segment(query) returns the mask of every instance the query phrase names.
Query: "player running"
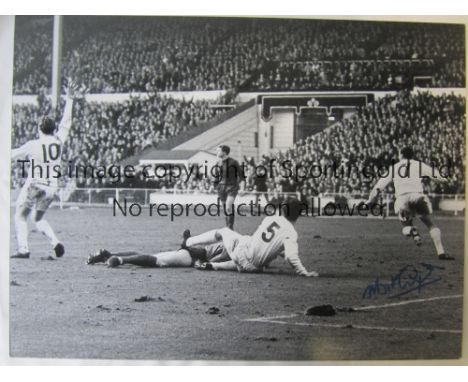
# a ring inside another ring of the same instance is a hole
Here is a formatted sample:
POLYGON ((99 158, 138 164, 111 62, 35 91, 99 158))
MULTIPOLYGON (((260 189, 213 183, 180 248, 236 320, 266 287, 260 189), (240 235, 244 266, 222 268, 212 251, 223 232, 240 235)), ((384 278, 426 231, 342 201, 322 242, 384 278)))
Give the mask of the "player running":
POLYGON ((237 161, 229 156, 230 152, 230 146, 222 145, 217 148, 217 156, 220 161, 219 166, 220 173, 215 181, 217 185, 218 195, 219 200, 223 203, 224 210, 226 215, 226 226, 233 230, 235 218, 234 202, 239 190, 245 183, 245 175, 242 168, 237 161))
POLYGON ((413 159, 414 155, 412 147, 405 147, 400 150, 399 157, 400 161, 392 166, 389 170, 388 176, 382 177, 373 188, 366 204, 370 204, 374 203, 379 194, 393 181, 395 187, 396 199, 394 207, 397 214, 403 226, 402 232, 404 236, 412 237, 417 245, 421 246, 421 238, 417 229, 413 224, 413 217, 418 216, 428 229, 440 260, 455 260, 452 256, 446 254, 442 242, 440 229, 434 225, 431 218, 432 208, 430 200, 423 192, 422 178, 427 177, 440 182, 446 182, 446 179, 441 176, 437 169, 431 167, 424 163, 413 159))
POLYGON ((298 254, 297 234, 294 225, 301 213, 303 206, 298 200, 292 199, 281 205, 282 209, 277 214, 265 218, 252 236, 242 235, 228 228, 209 231, 200 235, 187 238, 182 244, 183 249, 198 245, 204 245, 222 240, 230 260, 216 263, 212 262, 206 262, 195 266, 200 270, 226 270, 244 272, 260 272, 279 256, 284 258, 289 265, 293 268, 298 275, 309 277, 318 277, 318 272, 308 271, 302 264, 298 254))
MULTIPOLYGON (((191 267, 197 262, 205 262, 209 261, 214 262, 230 259, 221 241, 207 246, 199 246, 186 249, 181 249, 174 251, 161 252, 154 254, 144 254, 134 251, 118 252, 112 253, 105 249, 101 249, 96 254, 88 256, 87 264, 92 265, 98 263, 106 263, 110 267, 117 267, 126 264, 130 264, 145 267, 191 267)), ((190 235, 188 229, 184 234, 184 239, 190 235)))
POLYGON ((33 217, 37 230, 46 236, 52 246, 57 257, 61 257, 65 252, 64 246, 56 236, 51 226, 43 217, 58 192, 58 177, 54 176, 56 169, 60 168, 63 146, 68 136, 71 127, 73 102, 78 86, 70 80, 65 88, 66 98, 66 104, 61 121, 57 132, 55 120, 47 116, 43 117, 39 125, 39 138, 29 141, 20 147, 12 150, 12 159, 27 158, 23 163, 29 162, 30 166, 27 178, 21 190, 16 203, 15 224, 17 243, 17 253, 10 257, 25 259, 29 258, 30 254, 28 244, 28 231, 27 220, 33 210, 33 217))

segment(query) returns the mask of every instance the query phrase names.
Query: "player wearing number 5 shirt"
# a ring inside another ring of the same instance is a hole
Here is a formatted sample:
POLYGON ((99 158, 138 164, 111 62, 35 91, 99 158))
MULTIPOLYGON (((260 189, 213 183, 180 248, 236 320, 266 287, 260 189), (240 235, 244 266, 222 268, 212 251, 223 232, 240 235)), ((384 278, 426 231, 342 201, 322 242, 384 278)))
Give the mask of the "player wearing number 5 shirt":
POLYGON ((28 234, 27 220, 34 210, 33 217, 37 230, 46 236, 52 246, 57 257, 63 256, 65 249, 56 236, 51 226, 43 217, 55 197, 58 190, 58 181, 55 170, 60 168, 63 146, 68 136, 72 121, 72 112, 73 100, 77 90, 74 81, 69 81, 66 89, 66 103, 61 122, 57 131, 54 119, 44 116, 39 124, 39 138, 29 141, 20 147, 12 150, 12 159, 16 159, 24 166, 26 162, 30 164, 27 178, 21 190, 16 203, 15 224, 17 243, 17 252, 12 258, 29 258, 28 234))
POLYGON ((303 266, 298 254, 297 233, 293 225, 299 217, 304 206, 298 200, 294 199, 283 205, 280 213, 265 218, 252 236, 242 235, 228 228, 209 231, 203 234, 185 239, 182 246, 187 247, 212 243, 222 241, 230 258, 229 261, 217 263, 202 263, 195 267, 204 270, 237 270, 241 272, 260 272, 278 257, 283 257, 288 264, 301 276, 318 276, 317 272, 310 272, 303 266))

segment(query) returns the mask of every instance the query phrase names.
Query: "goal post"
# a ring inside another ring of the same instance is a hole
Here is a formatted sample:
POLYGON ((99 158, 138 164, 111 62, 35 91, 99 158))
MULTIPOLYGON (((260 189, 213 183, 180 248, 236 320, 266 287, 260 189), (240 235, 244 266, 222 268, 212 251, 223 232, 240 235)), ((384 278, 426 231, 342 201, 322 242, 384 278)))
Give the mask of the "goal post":
POLYGON ((61 76, 62 54, 62 44, 63 20, 63 16, 54 16, 53 29, 53 36, 52 69, 52 92, 51 97, 52 101, 52 105, 54 109, 60 104, 61 86, 61 76))

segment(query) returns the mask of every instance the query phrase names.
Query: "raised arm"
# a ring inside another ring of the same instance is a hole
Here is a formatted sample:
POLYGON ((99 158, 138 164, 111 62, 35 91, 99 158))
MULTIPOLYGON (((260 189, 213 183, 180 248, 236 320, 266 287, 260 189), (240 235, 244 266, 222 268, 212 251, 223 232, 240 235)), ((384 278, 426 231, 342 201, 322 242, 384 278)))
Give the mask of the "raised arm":
POLYGON ((72 118, 73 102, 77 95, 77 91, 78 87, 74 81, 70 80, 65 88, 66 103, 62 118, 58 130, 57 135, 62 142, 65 142, 69 134, 72 122, 72 118))

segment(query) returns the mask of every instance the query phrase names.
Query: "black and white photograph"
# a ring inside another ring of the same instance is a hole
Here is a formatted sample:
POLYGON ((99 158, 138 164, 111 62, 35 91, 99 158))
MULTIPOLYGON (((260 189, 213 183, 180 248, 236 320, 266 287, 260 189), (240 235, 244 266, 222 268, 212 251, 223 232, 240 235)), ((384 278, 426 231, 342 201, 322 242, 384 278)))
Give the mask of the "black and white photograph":
POLYGON ((14 17, 11 121, 5 130, 11 140, 9 183, 9 254, 9 330, 10 358, 154 361, 367 361, 454 360, 462 358, 465 236, 466 24, 447 19, 428 21, 307 16, 126 16, 33 15, 14 17))

